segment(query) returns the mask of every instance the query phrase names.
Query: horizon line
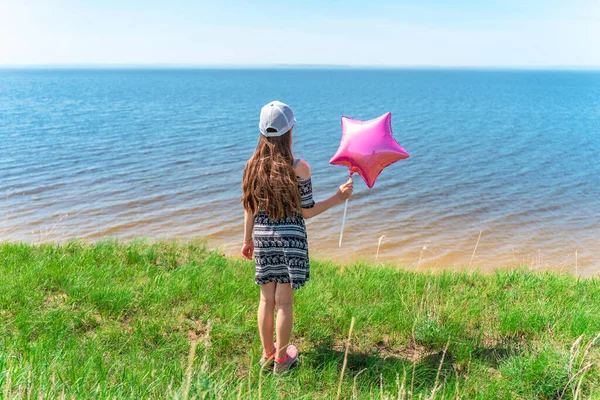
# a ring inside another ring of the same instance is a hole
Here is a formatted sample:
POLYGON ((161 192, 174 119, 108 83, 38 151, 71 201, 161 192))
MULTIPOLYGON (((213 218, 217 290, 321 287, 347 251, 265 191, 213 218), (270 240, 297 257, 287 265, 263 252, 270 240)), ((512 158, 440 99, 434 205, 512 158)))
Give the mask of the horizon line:
POLYGON ((130 63, 48 63, 44 64, 0 64, 0 69, 6 70, 11 69, 378 69, 383 70, 406 69, 422 69, 441 70, 445 69, 464 70, 584 70, 593 71, 600 70, 600 65, 418 65, 381 65, 329 64, 220 64, 214 63, 200 64, 152 63, 144 63, 140 64, 130 63))

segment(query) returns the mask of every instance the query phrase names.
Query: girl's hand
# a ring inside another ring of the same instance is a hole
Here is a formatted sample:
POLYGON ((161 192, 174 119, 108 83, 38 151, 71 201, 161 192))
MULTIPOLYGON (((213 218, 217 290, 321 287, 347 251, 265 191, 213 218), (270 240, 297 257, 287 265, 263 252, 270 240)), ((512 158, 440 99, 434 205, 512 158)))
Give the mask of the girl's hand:
POLYGON ((351 197, 351 196, 353 192, 353 182, 351 178, 347 181, 347 182, 340 186, 338 190, 336 195, 343 201, 344 201, 351 197))
POLYGON ((245 242, 241 250, 241 253, 244 258, 251 260, 254 252, 254 242, 252 241, 248 241, 250 242, 245 242))

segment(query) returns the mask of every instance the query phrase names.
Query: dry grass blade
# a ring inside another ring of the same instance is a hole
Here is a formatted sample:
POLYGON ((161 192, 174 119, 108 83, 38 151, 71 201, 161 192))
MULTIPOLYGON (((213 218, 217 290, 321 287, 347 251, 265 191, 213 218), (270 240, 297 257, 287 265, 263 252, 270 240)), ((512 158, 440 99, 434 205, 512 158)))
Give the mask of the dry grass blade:
POLYGON ((244 382, 240 380, 239 388, 238 391, 237 400, 241 400, 242 396, 243 383, 244 382))
POLYGON ((265 366, 264 363, 260 370, 258 384, 258 399, 261 400, 262 400, 262 379, 263 371, 265 366))
POLYGON ((456 381, 455 395, 455 399, 460 399, 459 394, 460 393, 459 388, 459 377, 457 369, 454 369, 456 381))
POLYGON ((57 229, 66 217, 68 217, 68 214, 63 214, 65 215, 61 215, 49 230, 47 228, 44 234, 42 234, 42 230, 40 227, 39 238, 35 243, 35 244, 39 244, 45 241, 53 232, 53 231, 57 229))
POLYGON ((583 338, 584 335, 582 334, 575 340, 570 349, 570 358, 568 368, 568 372, 570 376, 573 368, 573 364, 579 352, 578 346, 583 338))
MULTIPOLYGON (((576 400, 580 398, 581 396, 580 392, 582 383, 584 378, 585 374, 581 374, 580 378, 576 387, 573 399, 576 400)), ((589 399, 591 399, 591 393, 589 399)))
POLYGON ((583 338, 583 334, 576 339, 575 340, 571 346, 571 348, 569 351, 569 368, 568 366, 567 370, 570 376, 572 371, 573 373, 573 364, 579 353, 579 344, 583 338))
MULTIPOLYGON (((399 383, 399 379, 397 382, 398 386, 398 400, 404 400, 406 392, 405 384, 406 380, 406 369, 404 369, 403 374, 403 378, 401 386, 399 383)), ((398 379, 398 374, 397 377, 398 379)))
POLYGON ((204 353, 203 362, 201 368, 202 371, 205 372, 208 370, 208 349, 210 348, 211 344, 210 339, 210 335, 212 327, 212 321, 208 319, 206 326, 206 332, 203 341, 204 349, 204 353))
POLYGON ((56 373, 57 372, 53 371, 51 377, 51 384, 50 388, 49 393, 57 393, 56 384, 56 373))
POLYGON ((10 363, 6 371, 6 379, 4 385, 5 385, 4 398, 8 399, 9 397, 10 399, 11 389, 11 384, 12 386, 11 377, 11 372, 10 374, 11 368, 11 364, 13 363, 10 363))
POLYGON ((27 394, 27 399, 31 398, 31 394, 33 390, 32 371, 32 369, 29 369, 28 371, 27 384, 25 389, 27 394))
POLYGON ((190 346, 190 350, 188 356, 188 362, 186 372, 186 381, 184 389, 183 398, 185 400, 187 400, 189 395, 189 390, 191 383, 192 370, 193 362, 195 357, 197 342, 196 340, 192 340, 190 346))
POLYGON ((427 243, 431 242, 429 241, 427 241, 422 247, 420 253, 419 252, 419 257, 416 266, 419 267, 420 265, 420 263, 422 259, 423 253, 426 249, 427 251, 427 243))
POLYGON ((358 398, 357 391, 356 392, 357 380, 358 376, 362 373, 368 369, 366 368, 363 369, 357 373, 358 374, 354 377, 353 390, 353 398, 356 399, 358 398))
POLYGON ((600 333, 593 339, 592 339, 586 348, 584 352, 581 360, 579 366, 580 369, 581 367, 585 361, 585 360, 591 349, 596 343, 600 338, 600 333))
MULTIPOLYGON (((169 384, 166 391, 167 395, 166 397, 172 397, 170 396, 173 392, 172 388, 173 386, 173 377, 170 378, 169 384)), ((64 386, 63 388, 63 395, 64 393, 64 386)))
POLYGON ((430 397, 430 399, 434 399, 435 397, 435 393, 437 392, 438 388, 439 377, 448 348, 449 346, 450 340, 449 338, 443 352, 438 368, 435 381, 430 397))
POLYGON ((347 358, 353 329, 355 321, 355 320, 354 316, 352 318, 349 331, 348 339, 347 339, 345 352, 343 364, 337 393, 337 399, 339 400, 340 399, 343 380, 345 370, 347 363, 347 358))
POLYGON ((248 364, 248 379, 247 383, 248 391, 249 393, 251 391, 252 373, 252 361, 253 360, 249 359, 248 364))
POLYGON ((479 236, 477 241, 469 263, 469 267, 470 269, 473 260, 479 243, 481 238, 482 232, 482 230, 480 230, 479 236))
POLYGON ((376 255, 375 261, 379 260, 378 259, 379 252, 382 240, 385 236, 386 235, 383 235, 379 238, 378 243, 376 255))
POLYGON ((563 389, 559 397, 560 398, 562 399, 567 388, 573 381, 575 378, 581 374, 582 374, 594 365, 596 363, 590 363, 588 364, 577 372, 577 373, 570 378, 568 382, 563 389))
POLYGON ((417 360, 413 361, 412 375, 411 382, 411 389, 409 392, 409 398, 412 399, 412 394, 414 391, 414 384, 416 368, 416 361, 417 360))

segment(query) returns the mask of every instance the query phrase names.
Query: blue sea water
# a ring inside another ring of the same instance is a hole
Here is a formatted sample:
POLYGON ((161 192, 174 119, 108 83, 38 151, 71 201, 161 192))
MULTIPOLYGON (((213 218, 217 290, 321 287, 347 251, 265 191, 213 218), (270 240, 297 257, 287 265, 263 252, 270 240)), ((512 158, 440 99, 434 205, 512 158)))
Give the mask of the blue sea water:
POLYGON ((201 236, 233 255, 242 241, 243 212, 239 203, 242 168, 257 144, 259 110, 264 103, 276 99, 288 103, 295 112, 294 153, 311 165, 316 200, 330 196, 347 177, 347 170, 327 163, 339 145, 341 115, 367 120, 391 110, 394 136, 412 156, 385 169, 372 190, 356 179, 355 195, 349 203, 343 247, 337 248, 343 208, 338 207, 308 222, 311 255, 337 260, 374 259, 382 235, 378 259, 412 268, 441 268, 468 265, 488 269, 525 264, 532 268, 575 269, 587 275, 600 270, 600 71, 306 69, 84 70, 4 70, 0 71, 0 240, 44 241, 73 239, 94 240, 107 237, 191 238, 201 236))

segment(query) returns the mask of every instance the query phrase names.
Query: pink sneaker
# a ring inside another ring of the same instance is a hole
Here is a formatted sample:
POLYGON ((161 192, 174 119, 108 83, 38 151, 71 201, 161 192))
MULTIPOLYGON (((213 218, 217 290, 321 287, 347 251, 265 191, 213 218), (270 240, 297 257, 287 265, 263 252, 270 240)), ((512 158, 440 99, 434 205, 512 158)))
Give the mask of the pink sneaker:
POLYGON ((275 358, 276 352, 276 348, 274 347, 272 351, 269 355, 263 355, 260 360, 260 364, 261 368, 268 368, 272 367, 275 358))
POLYGON ((275 360, 274 369, 274 374, 277 375, 283 374, 287 372, 297 363, 298 359, 298 355, 299 353, 297 349, 294 345, 289 345, 287 349, 285 357, 281 360, 275 360))

